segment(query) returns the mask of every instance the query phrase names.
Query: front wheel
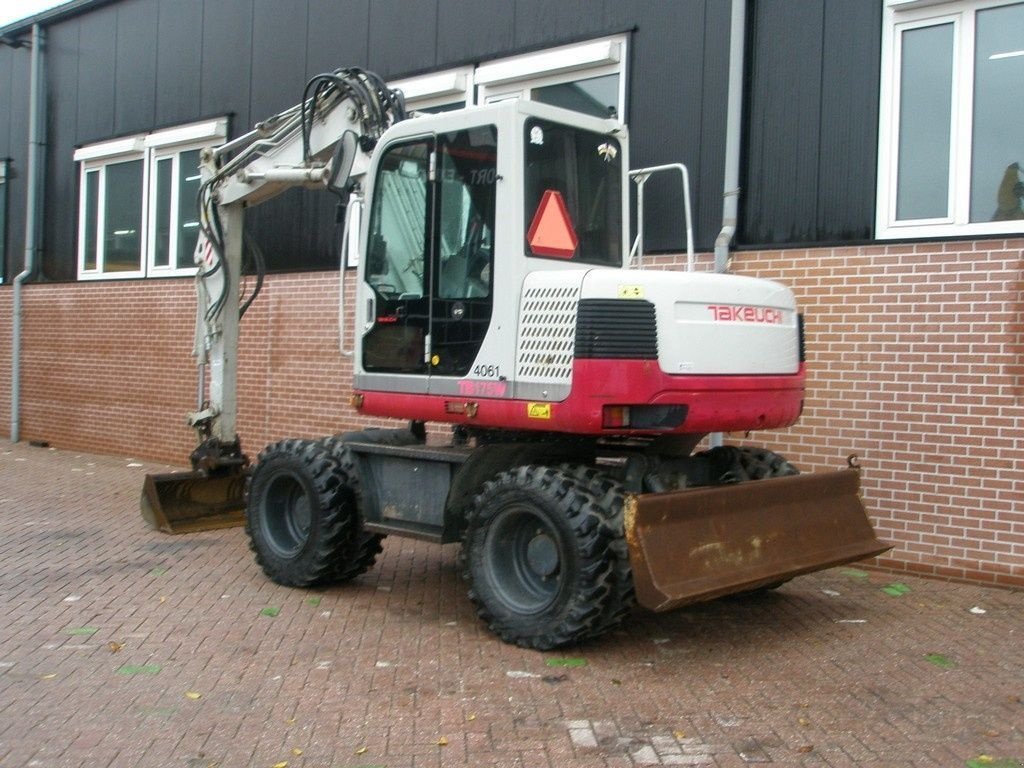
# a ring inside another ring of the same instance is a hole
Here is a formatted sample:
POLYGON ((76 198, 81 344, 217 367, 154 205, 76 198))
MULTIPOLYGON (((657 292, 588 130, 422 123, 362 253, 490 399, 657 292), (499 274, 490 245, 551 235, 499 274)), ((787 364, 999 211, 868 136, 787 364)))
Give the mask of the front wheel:
POLYGON ((251 476, 246 515, 246 529, 258 564, 274 582, 287 586, 306 587, 331 581, 337 555, 353 536, 354 496, 345 483, 335 458, 319 443, 302 440, 285 440, 268 447, 260 456, 251 476))
POLYGON ((543 650, 565 645, 597 634, 612 593, 611 576, 615 558, 608 544, 614 536, 591 491, 582 483, 562 471, 542 466, 526 466, 504 472, 486 484, 470 510, 463 547, 464 578, 470 583, 470 596, 488 627, 507 642, 543 650))

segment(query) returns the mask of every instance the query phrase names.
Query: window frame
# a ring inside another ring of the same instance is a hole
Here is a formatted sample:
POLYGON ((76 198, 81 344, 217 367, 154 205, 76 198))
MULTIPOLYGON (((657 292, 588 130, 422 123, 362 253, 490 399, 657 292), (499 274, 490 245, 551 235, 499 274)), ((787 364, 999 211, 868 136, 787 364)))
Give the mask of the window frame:
POLYGON ((511 98, 531 99, 533 89, 614 74, 618 76, 617 119, 624 120, 626 113, 626 95, 628 51, 628 40, 626 35, 617 35, 527 54, 489 61, 478 66, 475 75, 478 93, 476 102, 483 104, 511 98))
POLYGON ((178 267, 175 258, 176 238, 172 238, 169 266, 155 265, 156 247, 156 167, 160 160, 172 158, 171 205, 171 230, 175 233, 178 217, 177 204, 181 154, 225 142, 227 135, 227 117, 187 124, 84 146, 75 151, 74 160, 79 163, 79 198, 77 216, 77 279, 82 280, 98 280, 161 277, 194 276, 196 267, 178 267), (143 196, 140 219, 140 247, 139 270, 105 271, 105 250, 103 242, 105 219, 106 175, 108 167, 119 163, 142 160, 142 184, 143 196), (89 230, 87 193, 89 174, 98 173, 98 192, 96 204, 95 230, 96 266, 86 270, 87 244, 85 234, 89 230))
POLYGON ((956 0, 952 3, 933 0, 884 0, 881 63, 876 211, 876 238, 882 240, 918 238, 1016 234, 1024 233, 1024 220, 970 222, 972 156, 973 152, 976 13, 989 9, 1020 4, 1019 0, 956 0), (953 25, 953 79, 950 84, 952 111, 950 126, 950 145, 947 216, 924 219, 897 220, 896 215, 900 130, 900 91, 902 36, 905 32, 949 23, 953 25))

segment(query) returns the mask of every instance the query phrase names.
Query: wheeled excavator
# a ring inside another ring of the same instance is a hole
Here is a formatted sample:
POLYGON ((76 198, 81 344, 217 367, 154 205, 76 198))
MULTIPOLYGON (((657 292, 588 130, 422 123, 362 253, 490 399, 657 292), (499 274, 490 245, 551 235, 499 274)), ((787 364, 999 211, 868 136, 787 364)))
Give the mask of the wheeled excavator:
POLYGON ((878 555, 889 547, 876 538, 860 498, 856 469, 804 474, 771 450, 720 445, 700 450, 708 433, 761 431, 793 425, 802 412, 806 371, 801 317, 790 289, 776 282, 731 274, 643 269, 630 245, 630 180, 645 179, 647 170, 629 172, 627 125, 529 100, 513 100, 434 114, 407 115, 402 95, 365 70, 345 69, 310 79, 298 105, 257 125, 252 132, 202 153, 199 239, 196 247, 198 410, 188 416, 199 437, 190 472, 147 477, 142 514, 154 526, 173 532, 244 522, 257 563, 278 584, 304 588, 354 579, 373 565, 386 534, 459 544, 461 569, 480 617, 503 641, 545 650, 593 638, 617 626, 636 604, 656 612, 729 594, 775 588, 794 576, 878 555), (343 205, 342 288, 355 261, 355 306, 338 314, 353 324, 338 329, 342 341, 352 335, 353 408, 360 417, 400 418, 402 426, 275 442, 250 463, 235 432, 239 322, 255 294, 242 301, 243 210, 294 186, 334 191, 343 205))

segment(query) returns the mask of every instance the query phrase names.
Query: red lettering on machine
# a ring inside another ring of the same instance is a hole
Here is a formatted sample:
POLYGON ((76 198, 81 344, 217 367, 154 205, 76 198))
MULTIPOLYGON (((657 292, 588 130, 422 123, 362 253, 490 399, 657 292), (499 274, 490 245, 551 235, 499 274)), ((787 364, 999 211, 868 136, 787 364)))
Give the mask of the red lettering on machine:
POLYGON ((737 305, 718 305, 714 304, 707 307, 716 321, 725 322, 738 322, 772 324, 781 324, 783 320, 783 312, 777 309, 766 307, 743 306, 737 305))

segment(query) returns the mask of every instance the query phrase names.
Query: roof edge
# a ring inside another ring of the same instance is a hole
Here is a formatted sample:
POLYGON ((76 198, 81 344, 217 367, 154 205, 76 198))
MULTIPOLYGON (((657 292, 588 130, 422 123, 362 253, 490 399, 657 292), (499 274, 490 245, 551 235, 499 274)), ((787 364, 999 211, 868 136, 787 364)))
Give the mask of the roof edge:
POLYGON ((7 25, 0 28, 0 37, 11 38, 16 38, 31 31, 32 27, 37 24, 44 25, 63 20, 111 3, 116 0, 70 0, 50 9, 38 13, 7 25))

